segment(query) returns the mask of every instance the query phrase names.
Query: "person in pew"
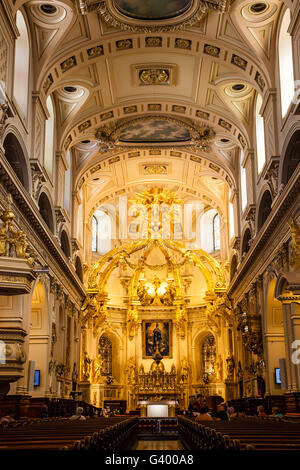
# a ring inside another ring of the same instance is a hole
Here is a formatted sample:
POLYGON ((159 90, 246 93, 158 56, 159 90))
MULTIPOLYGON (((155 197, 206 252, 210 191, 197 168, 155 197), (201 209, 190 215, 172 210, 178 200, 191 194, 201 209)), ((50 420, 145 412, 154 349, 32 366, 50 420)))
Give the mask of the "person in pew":
POLYGON ((45 403, 42 407, 42 409, 40 414, 40 418, 47 418, 49 417, 48 408, 48 407, 45 403))
POLYGON ((0 424, 3 426, 8 426, 10 424, 15 422, 14 415, 14 411, 11 409, 10 409, 7 414, 0 419, 0 424))
POLYGON ((213 419, 208 413, 208 408, 206 407, 202 407, 199 412, 199 415, 197 416, 195 421, 213 421, 213 419))
POLYGON ((231 420, 242 418, 245 418, 246 416, 246 410, 241 406, 239 407, 234 407, 235 412, 231 414, 229 418, 231 420))
POLYGON ((271 416, 278 418, 283 418, 284 416, 284 414, 283 414, 281 409, 278 407, 274 407, 272 408, 272 412, 271 416))
POLYGON ((258 405, 260 406, 257 406, 257 416, 261 417, 265 417, 268 415, 265 412, 264 407, 262 405, 258 405))
POLYGON ((217 405, 217 409, 216 418, 217 420, 228 421, 228 416, 226 410, 225 403, 223 402, 217 405))
POLYGON ((76 413, 69 418, 71 420, 77 420, 86 421, 86 417, 84 416, 83 415, 83 408, 81 407, 77 407, 76 409, 76 413))

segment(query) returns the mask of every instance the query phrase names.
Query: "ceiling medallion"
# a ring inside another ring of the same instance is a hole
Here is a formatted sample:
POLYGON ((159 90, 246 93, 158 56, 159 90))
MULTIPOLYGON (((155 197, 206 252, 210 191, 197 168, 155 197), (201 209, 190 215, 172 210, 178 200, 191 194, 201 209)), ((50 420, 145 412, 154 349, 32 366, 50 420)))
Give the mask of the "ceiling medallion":
POLYGON ((104 126, 96 130, 95 137, 99 142, 99 148, 101 152, 105 152, 126 147, 129 148, 151 147, 156 146, 172 147, 181 145, 204 151, 209 151, 211 142, 215 135, 215 131, 210 127, 206 125, 199 125, 190 120, 181 120, 165 116, 146 116, 135 119, 120 121, 111 126, 104 126))
POLYGON ((82 14, 86 14, 92 11, 98 11, 103 20, 111 25, 115 28, 135 32, 146 32, 175 31, 194 24, 202 19, 209 10, 214 10, 222 13, 229 11, 230 0, 166 0, 162 3, 161 0, 136 0, 132 3, 127 0, 104 0, 98 1, 78 0, 79 10, 82 14))

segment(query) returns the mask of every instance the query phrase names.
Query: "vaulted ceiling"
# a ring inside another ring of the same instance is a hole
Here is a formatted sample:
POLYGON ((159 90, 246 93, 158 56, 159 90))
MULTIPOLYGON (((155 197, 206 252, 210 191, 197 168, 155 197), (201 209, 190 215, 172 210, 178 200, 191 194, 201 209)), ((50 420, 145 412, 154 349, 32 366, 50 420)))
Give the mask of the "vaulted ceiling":
POLYGON ((99 190, 110 192, 148 182, 162 181, 210 197, 209 192, 215 193, 215 203, 222 199, 211 178, 234 189, 238 149, 253 148, 253 107, 257 93, 265 94, 273 85, 274 75, 273 70, 278 16, 283 2, 276 0, 266 2, 213 0, 209 2, 190 0, 169 0, 161 8, 161 1, 121 0, 94 1, 90 0, 27 1, 15 0, 14 10, 24 4, 30 22, 34 67, 35 87, 44 100, 51 94, 55 103, 57 124, 57 148, 66 151, 72 148, 77 189, 88 182, 93 208, 99 190))

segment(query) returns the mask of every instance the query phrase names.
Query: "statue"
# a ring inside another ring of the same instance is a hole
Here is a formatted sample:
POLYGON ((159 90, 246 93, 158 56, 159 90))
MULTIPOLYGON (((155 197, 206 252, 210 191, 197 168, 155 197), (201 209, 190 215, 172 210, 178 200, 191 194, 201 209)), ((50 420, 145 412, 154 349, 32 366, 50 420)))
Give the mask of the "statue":
POLYGON ((73 366, 72 375, 72 391, 76 391, 77 385, 78 376, 77 367, 76 363, 74 362, 73 366))
POLYGON ((216 380, 217 382, 221 382, 223 379, 223 361, 221 356, 220 353, 217 357, 214 367, 216 374, 216 380))
POLYGON ((226 360, 227 366, 227 380, 232 380, 234 376, 235 363, 234 358, 232 353, 230 353, 226 360))
POLYGON ((133 357, 130 357, 127 363, 126 371, 128 379, 128 384, 131 385, 135 385, 135 368, 136 366, 135 361, 133 357))
POLYGON ((181 380, 184 382, 186 382, 188 377, 190 367, 188 362, 186 358, 184 357, 181 361, 181 365, 180 374, 181 380))
POLYGON ((103 365, 103 361, 100 354, 97 354, 97 355, 93 361, 93 380, 95 383, 99 383, 101 379, 102 375, 103 365))
POLYGON ((91 362, 92 362, 87 353, 88 352, 84 352, 83 356, 82 369, 82 377, 84 381, 88 381, 90 380, 91 368, 91 362))

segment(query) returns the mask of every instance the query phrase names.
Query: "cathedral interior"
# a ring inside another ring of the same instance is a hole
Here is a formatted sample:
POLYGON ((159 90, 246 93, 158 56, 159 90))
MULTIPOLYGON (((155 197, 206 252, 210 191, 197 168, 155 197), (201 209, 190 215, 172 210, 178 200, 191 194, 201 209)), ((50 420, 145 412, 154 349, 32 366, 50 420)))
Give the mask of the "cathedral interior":
POLYGON ((0 13, 0 417, 11 408, 20 416, 36 416, 40 406, 80 401, 96 409, 108 407, 127 416, 149 416, 148 404, 167 405, 169 418, 188 409, 200 394, 209 405, 218 397, 225 401, 260 400, 281 405, 285 412, 300 413, 300 251, 300 1, 294 0, 47 0, 1 0, 0 13))

